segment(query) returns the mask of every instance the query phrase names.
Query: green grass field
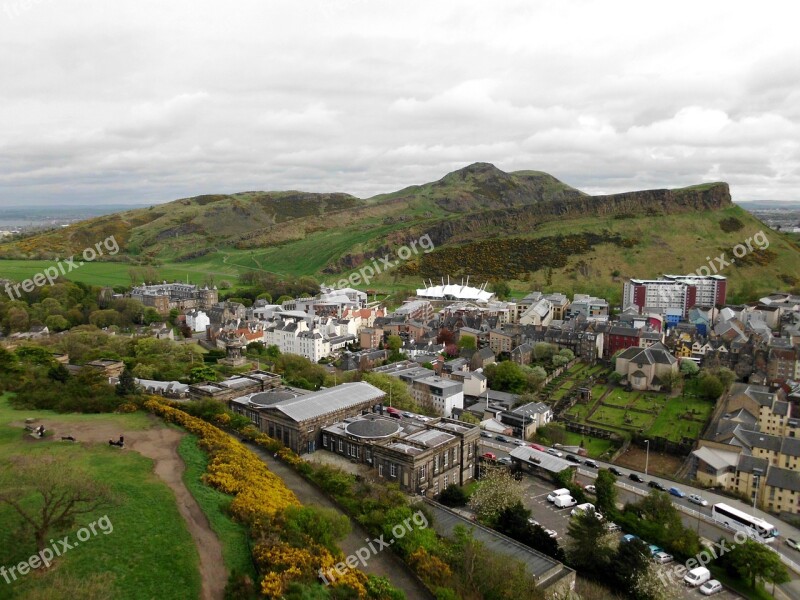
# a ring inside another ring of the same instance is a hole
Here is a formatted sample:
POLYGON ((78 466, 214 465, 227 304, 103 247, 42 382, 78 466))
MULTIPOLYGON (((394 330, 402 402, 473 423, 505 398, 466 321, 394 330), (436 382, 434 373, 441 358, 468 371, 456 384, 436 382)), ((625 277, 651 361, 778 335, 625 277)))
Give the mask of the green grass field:
MULTIPOLYGON (((52 536, 74 535, 78 529, 106 514, 113 525, 113 532, 95 536, 66 553, 46 572, 36 570, 9 585, 0 580, 0 598, 24 598, 35 592, 37 598, 52 597, 41 594, 65 580, 80 584, 99 574, 106 574, 103 585, 109 597, 121 599, 164 598, 179 600, 198 596, 200 591, 199 560, 194 544, 177 509, 173 492, 153 474, 153 461, 133 452, 124 452, 102 445, 63 444, 53 441, 34 441, 21 429, 7 424, 29 417, 51 417, 48 411, 15 411, 8 404, 8 395, 0 396, 0 464, 17 455, 53 455, 66 457, 75 466, 84 469, 94 480, 108 484, 119 500, 117 505, 94 514, 80 516, 74 527, 62 532, 52 532, 52 536)), ((32 535, 21 535, 19 516, 4 504, 0 509, 0 565, 14 565, 31 556, 35 549, 32 535)), ((60 420, 111 419, 126 430, 142 429, 147 423, 145 415, 136 413, 129 415, 57 415, 60 420)))
POLYGON ((673 441, 680 441, 682 437, 698 438, 714 408, 714 402, 679 397, 669 399, 663 409, 654 422, 647 434, 656 437, 660 436, 673 441), (681 418, 687 413, 695 410, 692 420, 681 418))
POLYGON ((591 421, 605 425, 618 430, 630 429, 633 430, 646 429, 650 427, 654 420, 652 415, 630 411, 627 411, 623 409, 606 406, 602 406, 595 411, 591 417, 591 421))
POLYGON ((607 452, 615 447, 613 441, 587 436, 583 436, 577 433, 566 431, 564 444, 569 445, 580 446, 582 442, 584 447, 591 458, 599 458, 607 452))
POLYGON ((208 458, 198 445, 196 436, 188 435, 181 440, 178 451, 186 466, 184 482, 208 519, 212 529, 216 534, 222 544, 224 562, 230 574, 236 572, 250 576, 254 581, 256 576, 248 544, 246 528, 230 519, 226 510, 233 498, 204 484, 201 479, 208 463, 208 458))

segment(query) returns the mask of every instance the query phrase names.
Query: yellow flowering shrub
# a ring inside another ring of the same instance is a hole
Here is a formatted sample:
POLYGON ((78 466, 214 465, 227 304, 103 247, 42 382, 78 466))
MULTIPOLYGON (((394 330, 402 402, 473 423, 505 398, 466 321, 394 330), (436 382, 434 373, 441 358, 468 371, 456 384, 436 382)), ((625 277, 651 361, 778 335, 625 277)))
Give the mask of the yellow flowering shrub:
MULTIPOLYGON (((279 599, 292 581, 315 581, 320 568, 325 572, 334 568, 338 561, 324 546, 309 543, 305 548, 294 547, 279 539, 280 532, 270 530, 276 524, 275 515, 288 507, 300 504, 293 492, 286 487, 282 480, 269 470, 264 462, 239 442, 213 425, 153 398, 145 403, 146 409, 160 416, 166 421, 178 424, 199 438, 199 444, 209 455, 207 471, 202 478, 210 486, 234 497, 229 509, 234 517, 269 537, 254 547, 253 556, 262 573, 266 573, 261 582, 261 592, 265 597, 279 599)), ((366 598, 366 575, 355 569, 347 569, 343 576, 334 571, 335 579, 330 583, 335 587, 346 586, 356 591, 360 598, 366 598)), ((253 429, 246 436, 262 446, 276 445, 277 441, 253 429)), ((306 462, 288 449, 282 448, 278 452, 282 459, 294 465, 306 462)))

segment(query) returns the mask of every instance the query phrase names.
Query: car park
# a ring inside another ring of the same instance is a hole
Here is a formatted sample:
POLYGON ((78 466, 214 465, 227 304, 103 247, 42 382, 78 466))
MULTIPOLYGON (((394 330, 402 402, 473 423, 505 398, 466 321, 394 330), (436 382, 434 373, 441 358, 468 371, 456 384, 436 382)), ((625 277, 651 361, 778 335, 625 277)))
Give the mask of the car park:
POLYGON ((709 580, 702 585, 699 589, 700 593, 707 596, 721 592, 723 588, 721 583, 717 580, 709 580))
POLYGON ((546 498, 548 502, 553 502, 560 496, 570 496, 570 490, 566 488, 561 488, 553 491, 548 494, 546 498))
POLYGON ((567 454, 565 458, 566 460, 571 462, 573 463, 580 464, 581 461, 576 456, 569 454, 567 454))
POLYGON ((682 498, 686 496, 686 494, 677 487, 670 487, 668 491, 670 495, 677 496, 675 497, 682 498))
POLYGON ((554 456, 561 457, 563 456, 563 453, 553 448, 548 448, 546 452, 554 456))
POLYGON ((596 494, 596 487, 593 485, 589 484, 584 487, 584 491, 591 494, 596 494))
POLYGON ((790 547, 796 550, 800 550, 800 542, 792 538, 786 538, 786 544, 790 547))
POLYGON ((690 494, 686 497, 688 501, 700 506, 708 506, 708 501, 704 499, 700 496, 696 494, 690 494))
POLYGON ((614 467, 610 467, 609 470, 611 473, 618 477, 623 477, 624 473, 620 470, 614 467))
POLYGON ((657 490, 666 492, 667 491, 665 487, 660 483, 656 481, 652 480, 652 481, 648 482, 648 486, 657 490))
POLYGON ((644 479, 636 473, 630 473, 629 475, 629 479, 636 482, 640 483, 644 483, 644 479))
POLYGON ((596 469, 599 468, 597 464, 594 460, 588 459, 583 462, 585 466, 596 469))

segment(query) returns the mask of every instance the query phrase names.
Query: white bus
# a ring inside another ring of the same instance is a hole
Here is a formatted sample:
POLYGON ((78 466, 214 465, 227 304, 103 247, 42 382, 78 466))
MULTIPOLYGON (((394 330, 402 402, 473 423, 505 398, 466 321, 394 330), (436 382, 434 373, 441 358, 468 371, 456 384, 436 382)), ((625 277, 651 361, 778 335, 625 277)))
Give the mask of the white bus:
POLYGON ((715 522, 734 530, 741 531, 756 541, 763 543, 772 543, 779 534, 778 530, 772 525, 766 521, 760 518, 752 516, 742 511, 725 504, 720 503, 712 505, 712 517, 715 522))

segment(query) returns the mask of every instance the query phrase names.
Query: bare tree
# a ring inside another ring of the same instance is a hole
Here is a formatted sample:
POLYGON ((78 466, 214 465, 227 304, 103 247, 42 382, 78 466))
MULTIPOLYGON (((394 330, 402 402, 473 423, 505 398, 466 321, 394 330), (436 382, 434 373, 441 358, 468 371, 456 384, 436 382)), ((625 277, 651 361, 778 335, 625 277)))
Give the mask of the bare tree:
POLYGON ((72 526, 79 515, 89 514, 115 504, 109 486, 94 481, 88 474, 72 465, 64 458, 50 455, 12 457, 10 463, 0 468, 0 503, 6 504, 15 510, 23 520, 24 525, 32 530, 38 550, 46 548, 50 532, 72 526))

